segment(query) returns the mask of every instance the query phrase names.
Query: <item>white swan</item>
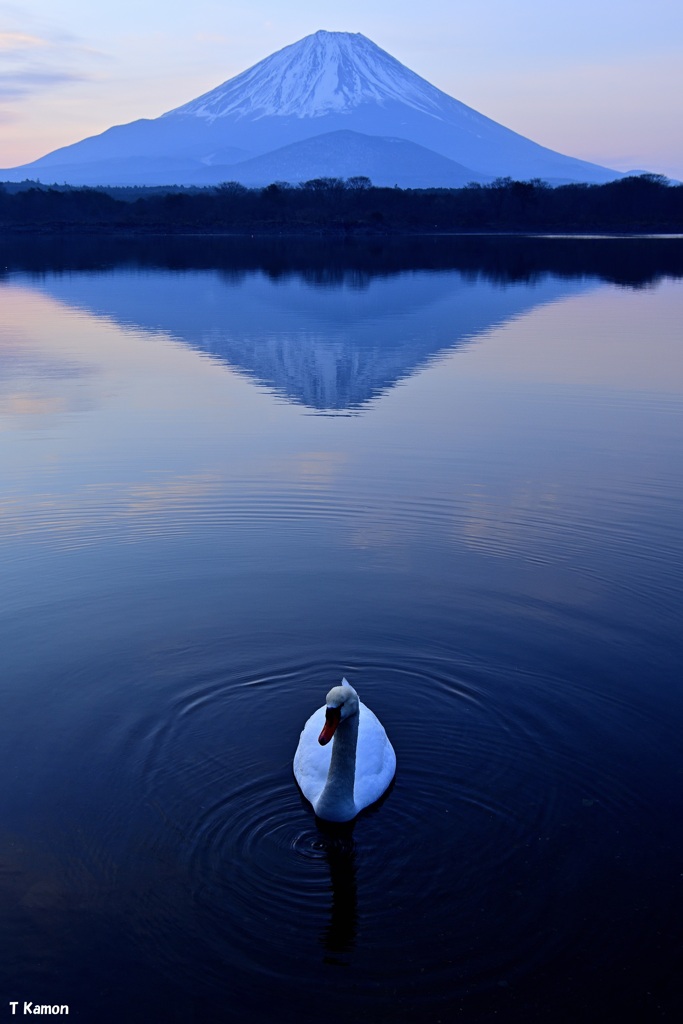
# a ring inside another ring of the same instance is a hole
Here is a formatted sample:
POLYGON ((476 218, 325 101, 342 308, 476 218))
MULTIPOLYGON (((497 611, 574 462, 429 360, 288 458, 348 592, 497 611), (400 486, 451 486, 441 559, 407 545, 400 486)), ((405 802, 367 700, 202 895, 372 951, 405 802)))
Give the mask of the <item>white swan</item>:
POLYGON ((318 816, 325 820, 339 822, 351 820, 364 808, 376 801, 388 787, 395 773, 396 761, 395 753, 383 727, 372 711, 360 701, 355 690, 344 677, 341 685, 335 687, 327 694, 325 706, 318 709, 307 721, 301 734, 293 765, 295 777, 305 797, 309 800, 318 816))

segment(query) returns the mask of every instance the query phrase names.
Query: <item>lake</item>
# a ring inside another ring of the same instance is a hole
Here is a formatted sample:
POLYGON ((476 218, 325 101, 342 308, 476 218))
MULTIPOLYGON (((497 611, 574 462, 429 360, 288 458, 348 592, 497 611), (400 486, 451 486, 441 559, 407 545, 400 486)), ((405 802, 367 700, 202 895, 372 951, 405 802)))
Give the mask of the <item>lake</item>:
POLYGON ((62 1005, 83 1022, 398 1022, 501 1021, 679 1020, 683 1005, 683 714, 681 609, 683 593, 683 241, 679 239, 444 239, 346 244, 303 240, 23 239, 4 240, 0 264, 1 766, 0 885, 3 999, 62 1005), (291 763, 303 724, 344 674, 383 723, 397 753, 396 780, 382 800, 347 827, 319 823, 296 786, 291 763))

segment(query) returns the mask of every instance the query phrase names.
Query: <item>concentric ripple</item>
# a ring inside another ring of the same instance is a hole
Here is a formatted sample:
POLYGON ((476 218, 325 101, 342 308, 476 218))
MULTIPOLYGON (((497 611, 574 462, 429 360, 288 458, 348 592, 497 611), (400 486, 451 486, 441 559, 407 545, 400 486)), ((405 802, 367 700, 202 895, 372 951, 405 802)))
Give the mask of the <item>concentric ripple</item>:
MULTIPOLYGON (((539 879, 568 878, 579 888, 590 878, 590 860, 583 845, 588 827, 608 837, 624 812, 635 808, 639 796, 615 773, 602 773, 588 746, 578 757, 575 738, 582 725, 568 719, 558 682, 517 673, 502 681, 487 669, 436 645, 411 653, 393 638, 394 663, 387 660, 388 637, 379 636, 374 656, 338 667, 314 658, 304 664, 292 660, 277 672, 268 664, 251 673, 236 666, 229 678, 209 665, 189 678, 181 674, 152 718, 111 731, 108 751, 114 759, 127 761, 143 797, 140 853, 130 853, 130 890, 136 901, 131 932, 141 952, 153 945, 155 960, 172 978, 219 992, 228 982, 236 992, 242 978, 266 977, 288 991, 310 975, 311 964, 353 964, 355 978, 370 1006, 380 1002, 378 985, 387 984, 412 1003, 430 1003, 433 991, 473 992, 526 974, 572 947, 583 924, 568 908, 565 889, 539 884, 539 879), (324 681, 345 672, 384 723, 398 754, 397 777, 385 798, 346 827, 319 822, 297 788, 290 765, 301 726, 326 691, 324 681), (405 935, 396 922, 411 921, 411 939, 420 963, 429 964, 429 979, 396 977, 395 965, 405 959, 405 935), (268 732, 273 707, 288 710, 281 728, 268 732), (543 927, 555 902, 562 928, 543 927)), ((102 828, 115 829, 116 807, 102 828)))

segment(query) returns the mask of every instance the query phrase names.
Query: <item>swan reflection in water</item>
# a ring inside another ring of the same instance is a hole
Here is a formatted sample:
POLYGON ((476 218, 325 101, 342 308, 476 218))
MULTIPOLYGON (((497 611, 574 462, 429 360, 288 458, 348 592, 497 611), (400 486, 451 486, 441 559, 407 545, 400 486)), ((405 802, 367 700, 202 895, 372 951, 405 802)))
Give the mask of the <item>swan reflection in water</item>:
POLYGON ((323 931, 320 940, 325 950, 324 962, 344 966, 349 962, 343 955, 351 952, 355 946, 357 933, 358 911, 356 869, 356 848, 353 834, 356 823, 332 823, 317 819, 316 823, 320 837, 319 842, 324 851, 329 866, 332 898, 329 922, 323 931))

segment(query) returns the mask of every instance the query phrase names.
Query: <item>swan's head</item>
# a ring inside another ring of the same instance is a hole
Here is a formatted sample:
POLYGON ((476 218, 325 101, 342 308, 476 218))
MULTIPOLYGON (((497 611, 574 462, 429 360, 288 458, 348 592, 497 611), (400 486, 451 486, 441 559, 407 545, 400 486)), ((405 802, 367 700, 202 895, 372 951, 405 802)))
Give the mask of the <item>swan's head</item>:
POLYGON ((326 698, 326 714, 325 723, 318 739, 319 744, 324 745, 331 740, 339 723, 353 715, 358 713, 359 707, 359 700, 356 692, 344 677, 342 684, 331 689, 326 698))

